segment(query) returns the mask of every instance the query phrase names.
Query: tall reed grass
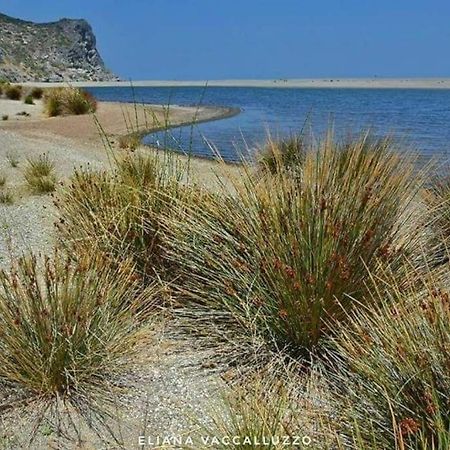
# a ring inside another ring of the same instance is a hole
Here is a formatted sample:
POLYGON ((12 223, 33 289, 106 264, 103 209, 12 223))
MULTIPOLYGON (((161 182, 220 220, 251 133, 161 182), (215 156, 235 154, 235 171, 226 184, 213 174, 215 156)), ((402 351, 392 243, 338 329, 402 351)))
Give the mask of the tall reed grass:
MULTIPOLYGON (((232 322, 238 334, 264 336, 268 344, 305 357, 317 348, 323 336, 330 332, 324 319, 345 320, 346 313, 361 301, 366 301, 368 270, 376 272, 381 265, 395 265, 414 249, 413 239, 404 239, 402 228, 409 216, 408 209, 417 192, 412 159, 396 152, 390 139, 375 140, 366 135, 340 146, 330 134, 316 147, 309 147, 302 163, 295 168, 270 170, 263 174, 248 169, 245 175, 234 180, 232 190, 224 186, 220 195, 212 196, 199 206, 189 207, 188 214, 172 216, 179 220, 166 220, 166 242, 171 260, 181 264, 184 276, 178 289, 191 300, 190 309, 207 312, 208 322, 217 312, 216 321, 226 320, 232 322)), ((197 320, 199 329, 207 324, 197 320)))
POLYGON ((378 448, 394 448, 401 440, 406 448, 446 448, 450 440, 450 299, 448 291, 448 268, 438 273, 430 273, 423 277, 411 270, 409 282, 400 284, 393 273, 372 281, 371 294, 374 298, 369 308, 362 304, 350 314, 345 325, 338 325, 337 333, 332 340, 335 352, 331 358, 337 369, 332 375, 341 403, 350 405, 346 420, 347 430, 353 430, 357 424, 359 441, 366 446, 376 437, 378 448))
POLYGON ((2 410, 36 402, 42 409, 42 414, 51 405, 60 402, 70 405, 83 415, 91 410, 102 411, 102 404, 106 408, 114 384, 126 366, 127 359, 136 351, 146 335, 144 321, 148 316, 154 292, 147 291, 145 297, 138 296, 136 284, 130 277, 130 269, 123 265, 122 270, 111 270, 104 260, 96 256, 81 258, 75 263, 63 256, 56 254, 54 259, 39 260, 33 256, 20 258, 11 271, 0 271, 0 389, 2 396, 2 410), (20 393, 18 403, 9 403, 8 399, 11 392, 20 393))

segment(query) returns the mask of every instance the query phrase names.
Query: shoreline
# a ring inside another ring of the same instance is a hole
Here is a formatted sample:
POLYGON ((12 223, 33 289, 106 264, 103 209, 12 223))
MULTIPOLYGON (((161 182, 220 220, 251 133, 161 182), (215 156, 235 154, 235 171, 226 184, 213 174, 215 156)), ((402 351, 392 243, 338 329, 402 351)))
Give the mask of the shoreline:
POLYGON ((279 79, 269 79, 265 80, 251 79, 238 79, 234 80, 230 79, 220 80, 139 80, 135 81, 91 82, 87 81, 79 82, 29 82, 19 83, 25 86, 36 87, 53 87, 70 85, 76 87, 156 87, 174 87, 199 87, 258 88, 288 88, 323 89, 327 88, 334 89, 338 88, 343 89, 450 89, 450 77, 434 78, 380 78, 376 77, 370 78, 331 78, 279 79))
POLYGON ((43 113, 43 106, 41 102, 31 106, 18 102, 0 99, 0 114, 4 111, 10 115, 10 120, 0 122, 0 131, 7 131, 26 136, 32 134, 46 134, 69 138, 80 144, 89 145, 95 145, 101 143, 98 123, 103 131, 108 137, 117 139, 131 135, 144 136, 151 133, 174 128, 229 118, 237 115, 242 111, 238 108, 217 106, 181 106, 171 105, 168 109, 165 105, 123 103, 119 102, 99 102, 97 111, 94 116, 90 115, 74 115, 51 117, 46 117, 43 113), (25 109, 31 113, 29 117, 17 116, 17 112, 25 109))

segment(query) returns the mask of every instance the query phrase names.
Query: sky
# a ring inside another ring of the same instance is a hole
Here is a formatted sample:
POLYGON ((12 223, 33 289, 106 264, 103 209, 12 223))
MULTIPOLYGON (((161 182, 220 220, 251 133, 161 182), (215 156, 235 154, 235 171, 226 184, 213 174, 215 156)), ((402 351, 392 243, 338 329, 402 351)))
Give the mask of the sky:
POLYGON ((24 19, 40 22, 53 21, 63 17, 84 18, 91 24, 97 37, 97 46, 107 66, 124 79, 143 80, 147 79, 184 80, 306 78, 383 77, 450 77, 450 0, 52 0, 0 0, 0 12, 24 19))

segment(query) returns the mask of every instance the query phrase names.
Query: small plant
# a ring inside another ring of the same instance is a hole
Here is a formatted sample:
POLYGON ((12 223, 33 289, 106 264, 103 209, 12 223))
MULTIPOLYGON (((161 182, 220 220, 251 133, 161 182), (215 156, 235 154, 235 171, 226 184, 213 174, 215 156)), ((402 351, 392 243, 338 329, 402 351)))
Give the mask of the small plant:
POLYGON ((1 174, 0 172, 0 188, 4 186, 6 183, 6 176, 1 174))
POLYGON ((24 100, 24 103, 28 105, 34 105, 34 99, 32 95, 30 94, 26 96, 24 100))
POLYGON ((36 87, 32 89, 31 94, 32 98, 37 100, 42 99, 43 95, 44 95, 44 91, 43 89, 39 87, 36 87))
MULTIPOLYGON (((215 407, 209 416, 208 425, 200 423, 201 437, 208 440, 208 447, 218 449, 248 450, 266 448, 272 450, 278 450, 290 448, 301 449, 331 449, 332 438, 330 433, 323 433, 314 421, 319 419, 321 413, 319 403, 325 395, 319 392, 315 375, 302 377, 296 376, 291 380, 287 375, 285 367, 282 374, 279 378, 269 373, 257 374, 234 386, 223 397, 222 403, 218 406, 215 399, 215 407)), ((205 448, 206 440, 201 446, 200 439, 195 448, 205 448)))
POLYGON ((17 153, 12 151, 8 151, 6 154, 6 159, 10 166, 14 168, 17 168, 19 164, 19 159, 17 153))
POLYGON ((29 158, 27 161, 28 165, 25 169, 24 175, 27 183, 33 192, 38 193, 46 193, 53 192, 56 188, 57 179, 56 179, 54 162, 49 159, 48 155, 44 154, 34 158, 29 158))
POLYGON ((22 87, 18 85, 10 85, 6 87, 5 94, 8 99, 13 100, 20 100, 22 96, 22 87))
POLYGON ((9 204, 9 205, 14 203, 14 197, 12 191, 9 189, 0 189, 0 203, 3 204, 9 204))
POLYGON ((335 351, 332 357, 338 369, 331 376, 341 397, 341 404, 349 404, 348 416, 341 422, 347 426, 347 433, 352 433, 353 425, 358 424, 360 440, 367 444, 375 435, 380 448, 394 448, 394 443, 401 438, 406 443, 406 448, 445 449, 450 440, 450 294, 447 289, 448 271, 447 267, 441 274, 431 273, 418 281, 416 272, 411 273, 408 282, 400 284, 392 273, 379 280, 386 288, 381 292, 375 285, 371 292, 375 299, 369 303, 376 306, 368 308, 362 307, 354 311, 345 325, 333 325, 337 331, 332 341, 335 351))
POLYGON ((138 134, 136 133, 135 133, 127 135, 121 136, 118 138, 118 142, 119 148, 124 149, 126 149, 132 151, 136 150, 139 146, 141 142, 141 140, 138 134))
POLYGON ((7 121, 9 119, 9 115, 5 114, 3 116, 2 114, 2 119, 3 121, 7 121))

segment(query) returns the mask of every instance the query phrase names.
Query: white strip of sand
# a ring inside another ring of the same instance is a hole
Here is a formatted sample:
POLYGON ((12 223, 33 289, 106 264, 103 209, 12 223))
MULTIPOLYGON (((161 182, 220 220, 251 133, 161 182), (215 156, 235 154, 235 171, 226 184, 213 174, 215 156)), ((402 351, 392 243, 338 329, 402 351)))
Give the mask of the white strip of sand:
POLYGON ((189 81, 173 80, 116 81, 114 82, 83 82, 49 83, 30 82, 21 84, 32 86, 49 87, 54 86, 69 85, 83 87, 126 87, 132 85, 136 87, 185 87, 192 86, 203 87, 207 85, 211 87, 246 87, 277 88, 345 88, 374 89, 397 89, 401 88, 408 89, 450 89, 450 78, 376 78, 333 78, 300 79, 280 79, 260 80, 256 79, 216 80, 193 80, 189 81))

